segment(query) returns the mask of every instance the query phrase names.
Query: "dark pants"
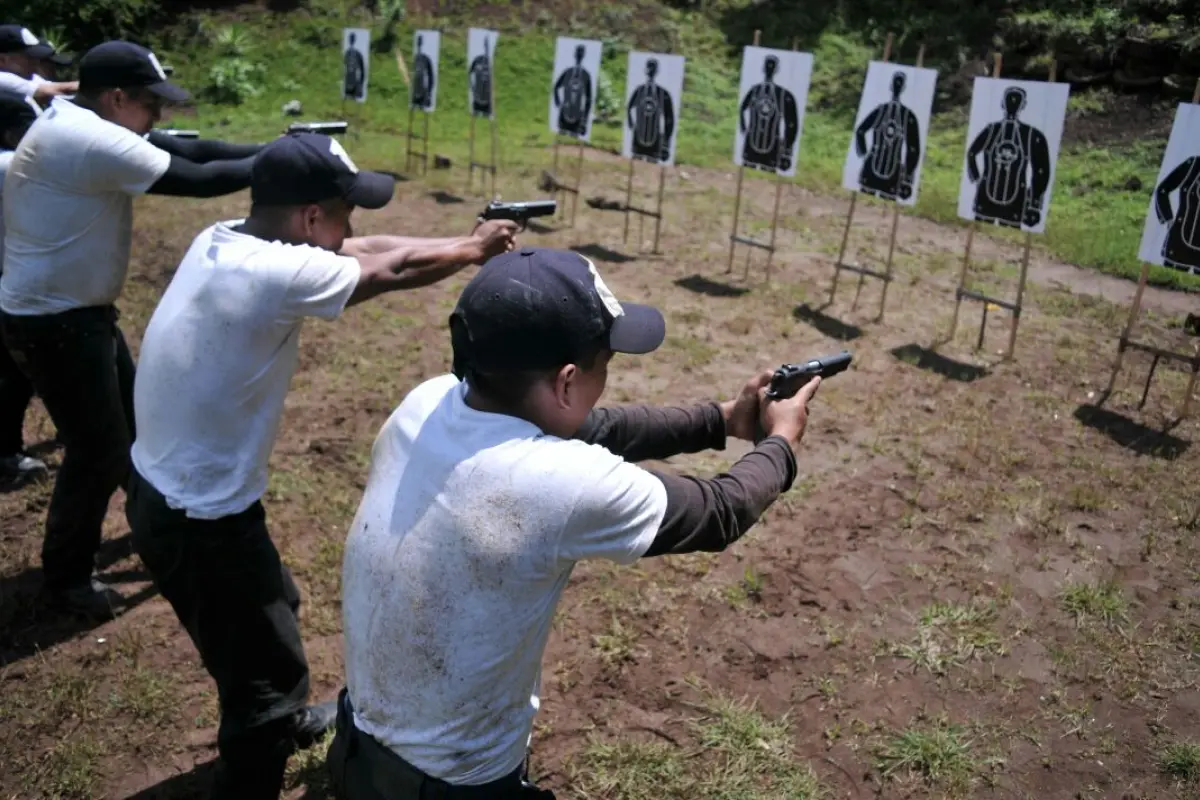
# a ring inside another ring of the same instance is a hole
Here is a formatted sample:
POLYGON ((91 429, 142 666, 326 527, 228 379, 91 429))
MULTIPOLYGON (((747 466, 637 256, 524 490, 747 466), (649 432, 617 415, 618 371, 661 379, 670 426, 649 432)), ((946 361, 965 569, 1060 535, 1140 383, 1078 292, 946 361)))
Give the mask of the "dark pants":
POLYGON ((134 363, 117 323, 117 309, 108 306, 77 309, 53 315, 19 316, 0 313, 0 325, 9 353, 42 401, 57 430, 64 454, 48 509, 42 555, 46 589, 57 590, 87 584, 95 565, 95 556, 101 542, 102 524, 112 495, 128 475, 129 449, 134 436, 133 401, 134 363))
POLYGON ((0 339, 0 459, 16 455, 22 452, 24 447, 23 427, 26 411, 34 394, 32 386, 28 379, 13 360, 6 345, 0 339))
POLYGON ((344 688, 339 696, 335 737, 328 750, 327 761, 336 800, 556 800, 552 791, 540 789, 524 780, 524 769, 520 768, 502 778, 485 785, 469 786, 456 786, 425 774, 367 734, 357 729, 353 724, 352 707, 347 692, 344 688))
POLYGON ((135 549, 162 595, 167 599, 200 654, 205 667, 217 685, 221 716, 218 737, 219 760, 214 797, 242 800, 279 797, 287 759, 294 750, 295 725, 309 694, 309 673, 298 626, 299 593, 267 532, 264 507, 258 502, 242 513, 214 520, 189 519, 183 511, 171 509, 158 491, 133 469, 129 483, 126 509, 135 549))

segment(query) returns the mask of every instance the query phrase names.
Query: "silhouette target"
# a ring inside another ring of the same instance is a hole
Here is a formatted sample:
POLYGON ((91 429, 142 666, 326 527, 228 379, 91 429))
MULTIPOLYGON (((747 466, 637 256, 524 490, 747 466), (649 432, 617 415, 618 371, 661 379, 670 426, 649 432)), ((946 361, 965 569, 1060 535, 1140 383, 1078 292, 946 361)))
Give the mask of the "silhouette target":
POLYGON ((1049 207, 1053 175, 1064 123, 1069 84, 984 78, 976 78, 965 162, 959 201, 960 217, 1036 232, 1043 232, 1049 207))
POLYGON ((739 92, 738 122, 735 133, 734 164, 776 173, 783 176, 794 176, 812 67, 812 55, 807 53, 749 46, 744 49, 739 92))
POLYGON ((550 126, 553 133, 589 141, 595 110, 596 90, 601 58, 601 42, 594 40, 584 40, 565 37, 557 37, 555 62, 550 95, 550 126))
POLYGON ((921 165, 923 161, 937 75, 935 70, 874 61, 869 64, 855 126, 843 171, 843 187, 853 191, 859 191, 908 205, 916 204, 921 165))
POLYGON ((438 62, 440 46, 440 32, 435 30, 418 30, 414 32, 413 59, 411 74, 410 106, 427 112, 433 112, 436 108, 438 76, 438 62))
POLYGON ((684 56, 631 51, 628 58, 624 130, 622 155, 628 158, 637 158, 659 164, 672 165, 674 161, 677 128, 683 83, 685 61, 684 56))
POLYGON ((1139 254, 1142 261, 1200 275, 1200 104, 1181 103, 1178 107, 1147 214, 1139 254))
POLYGON ((468 65, 468 105, 473 115, 493 119, 496 115, 493 107, 494 91, 494 57, 498 34, 495 30, 469 28, 468 35, 467 61, 468 65))
POLYGON ((352 99, 360 103, 365 102, 367 94, 370 30, 366 29, 347 28, 343 30, 342 57, 343 70, 342 95, 344 99, 352 99))

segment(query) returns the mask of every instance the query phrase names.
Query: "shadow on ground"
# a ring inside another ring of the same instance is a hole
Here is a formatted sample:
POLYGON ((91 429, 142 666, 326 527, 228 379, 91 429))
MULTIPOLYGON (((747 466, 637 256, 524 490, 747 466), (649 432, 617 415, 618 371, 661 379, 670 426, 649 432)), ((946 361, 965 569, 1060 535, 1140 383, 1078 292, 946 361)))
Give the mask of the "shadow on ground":
POLYGON ((591 259, 608 263, 625 263, 638 260, 636 258, 596 243, 590 243, 582 245, 576 245, 572 247, 573 250, 591 259))
POLYGON ((802 304, 793 310, 793 317, 809 324, 825 336, 842 341, 849 341, 859 338, 863 335, 863 329, 859 326, 844 322, 828 315, 819 309, 814 308, 806 304, 802 304))
POLYGON ((699 274, 696 274, 676 280, 675 285, 690 291, 712 297, 738 297, 748 293, 750 289, 708 279, 699 274))
POLYGON ((949 379, 961 382, 972 382, 989 374, 986 368, 961 362, 938 353, 914 343, 892 349, 888 351, 899 360, 949 379))
POLYGON ((434 201, 440 205, 460 204, 465 202, 464 198, 459 196, 450 194, 439 189, 438 191, 430 192, 430 196, 434 201))
POLYGON ((1164 430, 1158 430, 1145 425, 1116 412, 1093 405, 1083 404, 1075 411, 1074 416, 1084 425, 1105 435, 1119 445, 1139 454, 1169 460, 1176 460, 1185 453, 1190 446, 1190 442, 1179 438, 1164 430))

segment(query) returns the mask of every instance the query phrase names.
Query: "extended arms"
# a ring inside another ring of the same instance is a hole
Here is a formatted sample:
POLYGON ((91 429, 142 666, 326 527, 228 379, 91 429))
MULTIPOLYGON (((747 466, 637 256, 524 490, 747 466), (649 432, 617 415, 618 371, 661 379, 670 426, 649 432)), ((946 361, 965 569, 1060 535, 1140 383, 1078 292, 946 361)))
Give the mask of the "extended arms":
POLYGON ((633 462, 651 459, 665 459, 683 453, 694 453, 709 449, 723 450, 726 445, 725 410, 715 402, 686 408, 671 407, 632 406, 593 409, 573 438, 602 446, 615 454, 633 462))
POLYGON ((216 160, 201 164, 172 153, 167 171, 146 192, 151 194, 205 198, 224 195, 239 191, 249 186, 251 168, 254 160, 253 156, 229 160, 216 160))
POLYGON ((236 144, 210 139, 188 139, 167 134, 153 129, 146 138, 150 143, 174 156, 199 164, 203 164, 219 160, 236 160, 254 156, 266 145, 262 144, 236 144))
POLYGON ((362 270, 357 284, 346 306, 351 306, 386 292, 419 287, 435 283, 473 264, 482 263, 486 256, 483 240, 473 235, 449 240, 415 240, 420 243, 380 252, 350 251, 343 249, 343 254, 356 256, 362 270))

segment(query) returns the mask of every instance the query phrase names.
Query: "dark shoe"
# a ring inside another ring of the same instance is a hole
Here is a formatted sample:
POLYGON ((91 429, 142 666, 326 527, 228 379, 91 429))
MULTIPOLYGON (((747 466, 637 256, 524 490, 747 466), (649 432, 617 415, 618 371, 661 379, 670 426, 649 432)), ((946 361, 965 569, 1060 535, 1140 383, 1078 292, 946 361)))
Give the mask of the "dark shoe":
POLYGON ((304 708, 297 715, 297 721, 293 736, 296 747, 301 750, 311 747, 334 729, 336 717, 337 700, 332 700, 321 704, 304 708))
POLYGON ((37 459, 21 453, 0 458, 0 479, 17 486, 22 486, 48 476, 49 471, 45 463, 37 459))
POLYGON ((92 579, 87 583, 64 590, 46 591, 46 603, 54 610, 78 615, 98 620, 113 619, 125 611, 125 599, 121 594, 99 580, 92 579))

